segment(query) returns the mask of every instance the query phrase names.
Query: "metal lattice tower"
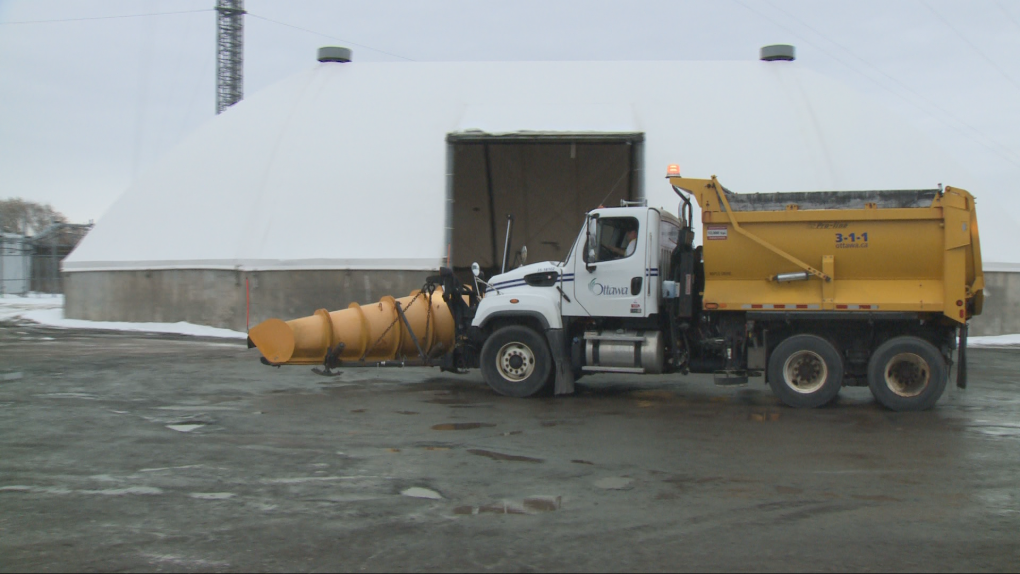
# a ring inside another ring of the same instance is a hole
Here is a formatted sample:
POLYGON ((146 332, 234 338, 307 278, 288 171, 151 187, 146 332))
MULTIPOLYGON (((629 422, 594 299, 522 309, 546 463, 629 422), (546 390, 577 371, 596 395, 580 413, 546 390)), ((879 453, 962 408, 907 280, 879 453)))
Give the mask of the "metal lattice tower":
POLYGON ((216 114, 220 113, 243 98, 243 16, 245 12, 242 0, 217 0, 216 10, 218 14, 217 83, 216 114))

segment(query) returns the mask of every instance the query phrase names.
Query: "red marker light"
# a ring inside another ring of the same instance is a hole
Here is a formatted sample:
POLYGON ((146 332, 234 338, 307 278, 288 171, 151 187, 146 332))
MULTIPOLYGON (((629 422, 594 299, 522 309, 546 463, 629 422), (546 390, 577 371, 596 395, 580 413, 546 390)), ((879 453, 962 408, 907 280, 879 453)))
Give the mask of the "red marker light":
POLYGON ((678 164, 669 164, 667 170, 667 177, 680 177, 680 169, 678 164))

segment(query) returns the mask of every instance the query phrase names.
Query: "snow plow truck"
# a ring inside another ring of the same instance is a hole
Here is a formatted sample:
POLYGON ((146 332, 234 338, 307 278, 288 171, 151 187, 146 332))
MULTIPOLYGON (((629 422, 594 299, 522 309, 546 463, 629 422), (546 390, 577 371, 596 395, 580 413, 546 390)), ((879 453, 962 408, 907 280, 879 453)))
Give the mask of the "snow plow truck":
POLYGON ((680 200, 677 215, 636 202, 590 210, 565 260, 541 262, 507 269, 509 257, 504 253, 503 272, 486 279, 474 265, 474 279, 466 284, 444 267, 413 294, 331 312, 321 308, 311 316, 288 321, 270 319, 250 328, 248 342, 268 365, 319 365, 325 374, 332 369, 365 366, 434 366, 453 373, 478 368, 494 391, 516 398, 546 393, 572 394, 577 378, 593 373, 668 374, 708 373, 721 385, 742 385, 760 375, 783 403, 792 407, 818 407, 834 400, 842 386, 868 386, 879 403, 897 412, 930 409, 944 392, 955 357, 957 386, 966 387, 967 320, 981 313, 984 287, 974 196, 960 188, 738 194, 725 189, 717 179, 687 179, 671 164, 666 177, 680 200), (700 207, 701 242, 697 245, 693 201, 700 207))

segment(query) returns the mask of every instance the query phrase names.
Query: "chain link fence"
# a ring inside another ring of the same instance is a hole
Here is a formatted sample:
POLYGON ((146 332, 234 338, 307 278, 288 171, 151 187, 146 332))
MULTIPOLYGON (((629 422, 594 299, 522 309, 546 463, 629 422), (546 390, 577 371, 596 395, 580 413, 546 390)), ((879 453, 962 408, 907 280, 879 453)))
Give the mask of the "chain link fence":
POLYGON ((29 292, 63 294, 63 280, 60 270, 60 263, 75 247, 91 228, 92 224, 55 224, 33 237, 26 237, 14 234, 0 233, 0 295, 23 295, 29 292))

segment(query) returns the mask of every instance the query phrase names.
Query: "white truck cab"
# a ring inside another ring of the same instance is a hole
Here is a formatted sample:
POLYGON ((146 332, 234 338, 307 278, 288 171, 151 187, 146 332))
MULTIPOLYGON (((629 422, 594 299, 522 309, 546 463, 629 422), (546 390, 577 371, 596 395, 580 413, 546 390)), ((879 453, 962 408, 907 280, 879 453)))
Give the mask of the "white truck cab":
POLYGON ((489 383, 507 381, 504 394, 533 393, 530 385, 521 383, 536 376, 535 385, 548 381, 539 380, 548 360, 539 359, 534 349, 545 344, 541 339, 528 343, 519 339, 529 336, 527 332, 545 335, 553 354, 557 394, 572 392, 573 379, 582 372, 663 373, 665 347, 659 317, 664 292, 660 276, 669 271, 671 257, 681 237, 682 222, 668 212, 644 206, 624 206, 592 210, 565 261, 529 264, 493 277, 486 284, 471 325, 487 333, 480 363, 489 383), (566 341, 565 322, 590 319, 592 327, 566 341), (571 353, 584 355, 584 360, 570 360, 570 356, 557 356, 557 349, 569 349, 571 353), (574 372, 571 364, 584 363, 580 372, 574 372))
POLYGON ((562 328, 562 317, 599 317, 646 318, 658 313, 662 294, 660 271, 668 269, 670 256, 680 237, 681 223, 676 217, 659 209, 629 206, 597 209, 588 214, 587 225, 579 234, 565 261, 561 262, 550 261, 526 265, 490 278, 472 324, 481 328, 494 316, 530 311, 544 318, 544 328, 562 328), (632 240, 633 248, 627 249, 632 240))

